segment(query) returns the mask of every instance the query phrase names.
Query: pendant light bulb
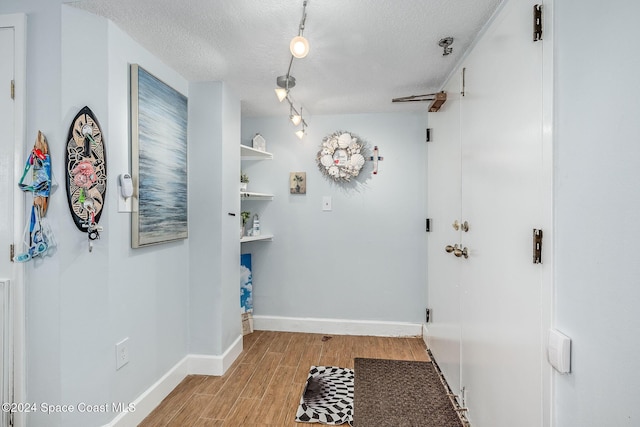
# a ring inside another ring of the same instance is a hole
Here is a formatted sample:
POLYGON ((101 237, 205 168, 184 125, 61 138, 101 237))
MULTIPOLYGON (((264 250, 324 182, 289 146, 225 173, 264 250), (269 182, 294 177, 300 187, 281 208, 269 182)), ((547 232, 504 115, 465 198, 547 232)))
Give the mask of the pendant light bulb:
POLYGON ((302 118, 301 116, 296 114, 297 115, 291 115, 290 119, 292 123, 296 126, 300 124, 302 120, 302 118))
POLYGON ((296 58, 303 58, 307 56, 309 52, 309 44, 306 38, 300 35, 293 38, 290 43, 290 50, 292 55, 296 58))
POLYGON ((304 138, 305 134, 304 128, 300 130, 296 131, 295 134, 298 138, 302 140, 304 138))
POLYGON ((280 103, 281 102, 286 98, 288 94, 288 90, 284 88, 277 88, 276 87, 275 92, 280 103))
POLYGON ((300 109, 300 113, 299 113, 293 109, 293 107, 291 104, 291 109, 290 114, 291 112, 290 118, 291 122, 296 126, 298 126, 302 121, 302 106, 300 109), (294 110, 295 111, 295 115, 294 112, 294 110))

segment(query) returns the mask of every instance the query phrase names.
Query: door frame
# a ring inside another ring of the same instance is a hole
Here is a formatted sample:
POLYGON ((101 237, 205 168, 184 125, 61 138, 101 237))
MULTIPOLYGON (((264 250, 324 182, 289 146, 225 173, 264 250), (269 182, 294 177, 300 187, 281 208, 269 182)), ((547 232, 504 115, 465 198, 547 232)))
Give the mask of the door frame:
MULTIPOLYGON (((14 103, 14 182, 18 182, 23 167, 26 144, 26 43, 27 18, 25 14, 14 14, 0 15, 0 27, 14 29, 14 82, 15 86, 14 103)), ((25 268, 24 263, 13 263, 12 268, 11 286, 13 338, 13 402, 26 402, 25 377, 26 367, 25 346, 25 296, 24 292, 25 268)), ((13 204, 14 217, 13 226, 13 240, 15 245, 21 241, 24 227, 25 203, 24 193, 15 190, 13 204)), ((14 415, 14 426, 19 427, 26 425, 24 415, 17 411, 14 415)))
POLYGON ((554 404, 553 369, 547 361, 547 347, 549 331, 554 324, 555 303, 554 292, 555 287, 554 280, 555 259, 554 250, 555 233, 554 222, 554 90, 554 0, 542 0, 543 35, 542 46, 542 172, 541 192, 544 228, 542 260, 546 267, 542 269, 541 286, 541 331, 542 349, 540 357, 542 365, 542 417, 543 427, 550 427, 554 425, 554 404))

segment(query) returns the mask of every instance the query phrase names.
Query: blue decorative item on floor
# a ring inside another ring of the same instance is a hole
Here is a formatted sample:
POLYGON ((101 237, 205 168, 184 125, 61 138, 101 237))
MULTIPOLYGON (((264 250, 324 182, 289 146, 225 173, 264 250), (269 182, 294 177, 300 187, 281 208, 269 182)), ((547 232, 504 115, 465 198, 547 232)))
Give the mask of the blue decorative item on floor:
POLYGON ((241 254, 240 262, 241 266, 240 277, 240 301, 242 317, 243 335, 253 332, 253 319, 252 315, 253 311, 252 280, 252 273, 251 254, 241 254))

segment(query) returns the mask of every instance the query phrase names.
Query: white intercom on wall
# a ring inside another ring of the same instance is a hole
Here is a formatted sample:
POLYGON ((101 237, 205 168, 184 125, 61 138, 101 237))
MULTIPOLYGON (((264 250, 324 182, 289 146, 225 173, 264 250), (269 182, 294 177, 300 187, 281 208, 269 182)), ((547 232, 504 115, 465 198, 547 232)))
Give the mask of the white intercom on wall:
POLYGON ((118 176, 118 184, 119 188, 118 201, 118 212, 128 213, 132 212, 132 197, 134 192, 132 178, 129 173, 123 173, 118 176))
POLYGON ((131 175, 127 173, 124 173, 119 176, 120 185, 121 193, 122 197, 127 198, 131 197, 133 194, 133 187, 131 175))

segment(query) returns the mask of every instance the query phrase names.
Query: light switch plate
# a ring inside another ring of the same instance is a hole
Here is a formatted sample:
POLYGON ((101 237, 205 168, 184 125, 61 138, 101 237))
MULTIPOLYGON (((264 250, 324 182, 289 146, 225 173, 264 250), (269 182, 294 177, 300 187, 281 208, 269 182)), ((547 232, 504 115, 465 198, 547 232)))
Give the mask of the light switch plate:
POLYGON ((559 373, 564 374, 571 372, 571 339, 565 335, 554 329, 549 330, 548 353, 548 358, 549 362, 559 373))
POLYGON ((325 211, 331 211, 332 209, 332 200, 331 196, 323 196, 322 203, 322 210, 325 211))

